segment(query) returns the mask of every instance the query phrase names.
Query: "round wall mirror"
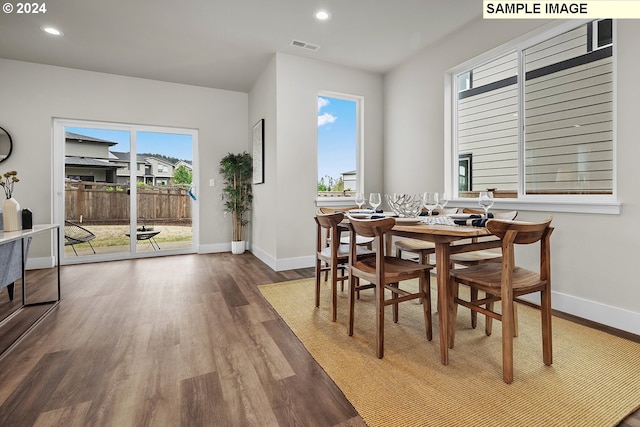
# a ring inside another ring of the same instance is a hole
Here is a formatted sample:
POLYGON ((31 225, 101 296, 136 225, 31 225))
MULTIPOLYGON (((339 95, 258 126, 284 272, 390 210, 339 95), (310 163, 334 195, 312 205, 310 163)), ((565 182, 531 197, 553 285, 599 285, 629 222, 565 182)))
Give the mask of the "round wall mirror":
POLYGON ((0 163, 6 160, 10 155, 12 151, 12 139, 10 135, 4 128, 0 127, 0 163))

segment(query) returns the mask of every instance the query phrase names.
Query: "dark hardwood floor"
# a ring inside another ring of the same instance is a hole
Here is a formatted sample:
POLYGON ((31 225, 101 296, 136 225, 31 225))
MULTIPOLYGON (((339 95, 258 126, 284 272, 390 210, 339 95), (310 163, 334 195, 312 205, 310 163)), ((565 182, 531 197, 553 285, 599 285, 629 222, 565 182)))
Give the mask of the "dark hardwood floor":
MULTIPOLYGON (((176 256, 69 266, 62 267, 62 303, 0 360, 0 426, 365 426, 363 421, 338 388, 307 352, 300 342, 259 293, 257 285, 314 276, 312 268, 275 273, 251 254, 242 255, 220 254, 176 256)), ((54 269, 28 272, 27 281, 53 282, 54 269)), ((640 427, 640 413, 636 412, 620 426, 640 427)))

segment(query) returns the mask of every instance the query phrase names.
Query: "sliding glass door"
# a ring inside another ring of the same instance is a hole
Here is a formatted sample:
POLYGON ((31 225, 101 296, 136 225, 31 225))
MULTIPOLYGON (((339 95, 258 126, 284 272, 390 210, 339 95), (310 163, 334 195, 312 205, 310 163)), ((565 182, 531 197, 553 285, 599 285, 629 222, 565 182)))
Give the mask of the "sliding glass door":
POLYGON ((64 226, 65 234, 63 262, 70 263, 194 252, 197 221, 194 216, 196 197, 194 154, 197 144, 197 130, 111 124, 91 122, 56 120, 54 124, 54 135, 57 164, 55 184, 60 197, 56 198, 56 215, 59 223, 64 226))

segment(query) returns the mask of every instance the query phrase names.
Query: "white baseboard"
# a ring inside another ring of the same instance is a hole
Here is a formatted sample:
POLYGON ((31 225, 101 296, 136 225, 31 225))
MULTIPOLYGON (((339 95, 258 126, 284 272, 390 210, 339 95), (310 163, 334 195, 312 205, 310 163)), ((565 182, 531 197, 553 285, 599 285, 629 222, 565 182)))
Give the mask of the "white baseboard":
MULTIPOLYGON (((640 335, 640 313, 612 306, 557 292, 552 292, 552 308, 559 311, 608 326, 638 335, 640 335)), ((522 299, 538 304, 541 302, 538 296, 524 296, 522 299)))
POLYGON ((250 245, 250 250, 256 257, 275 271, 284 271, 293 269, 313 267, 315 266, 315 260, 314 256, 310 256, 282 259, 277 259, 262 250, 254 245, 250 245))
POLYGON ((231 252, 231 244, 230 242, 224 243, 204 245, 199 245, 197 249, 197 253, 200 254, 212 253, 231 252))
POLYGON ((37 258, 29 257, 25 266, 26 270, 42 269, 51 268, 55 267, 56 263, 55 257, 50 256, 48 257, 41 257, 37 258))

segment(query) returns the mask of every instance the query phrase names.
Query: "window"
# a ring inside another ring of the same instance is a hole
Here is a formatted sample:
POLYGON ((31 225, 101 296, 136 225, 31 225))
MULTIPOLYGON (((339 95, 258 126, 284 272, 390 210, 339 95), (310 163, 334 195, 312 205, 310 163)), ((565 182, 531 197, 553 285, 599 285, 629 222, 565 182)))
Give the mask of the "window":
POLYGON ((452 128, 453 142, 451 151, 458 162, 458 173, 451 175, 452 187, 458 190, 458 197, 477 197, 477 191, 492 189, 502 197, 524 199, 530 196, 559 197, 578 196, 599 197, 614 196, 613 100, 614 96, 612 20, 600 20, 581 25, 568 31, 521 44, 472 66, 451 74, 453 101, 452 128))
POLYGON ((358 171, 359 167, 357 159, 359 150, 360 126, 359 114, 361 99, 353 96, 329 94, 322 94, 317 98, 318 106, 318 121, 317 144, 318 161, 317 194, 319 199, 352 197, 359 191, 361 178, 358 171))
POLYGON ((611 19, 605 19, 601 20, 595 21, 592 24, 592 39, 592 45, 595 49, 599 49, 613 44, 613 32, 612 27, 613 27, 611 19))

